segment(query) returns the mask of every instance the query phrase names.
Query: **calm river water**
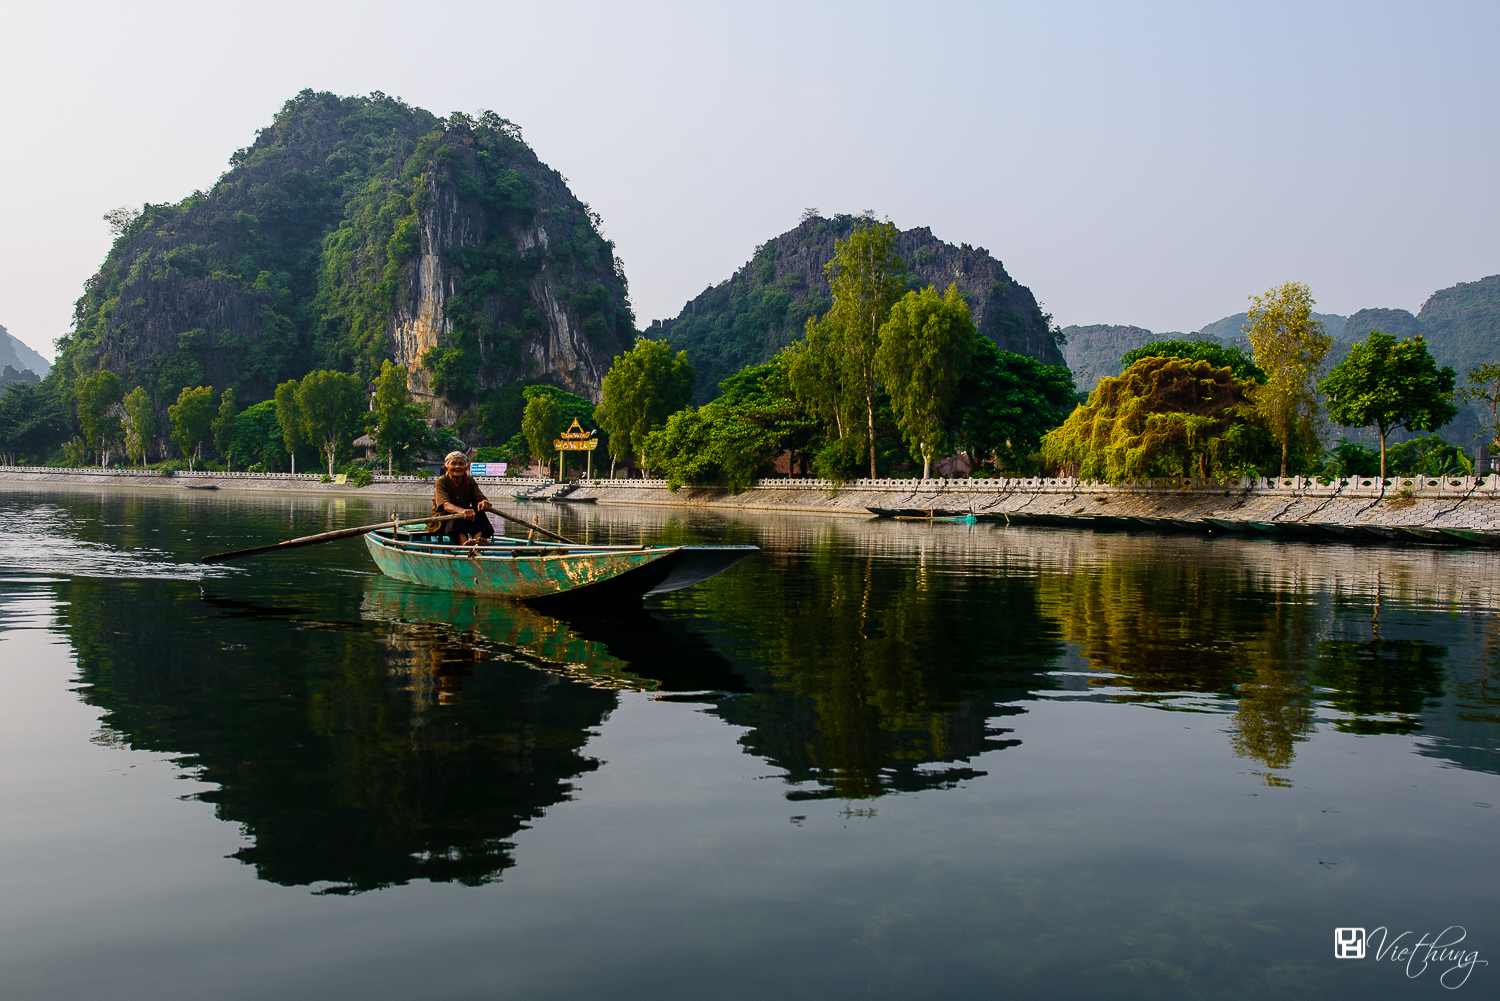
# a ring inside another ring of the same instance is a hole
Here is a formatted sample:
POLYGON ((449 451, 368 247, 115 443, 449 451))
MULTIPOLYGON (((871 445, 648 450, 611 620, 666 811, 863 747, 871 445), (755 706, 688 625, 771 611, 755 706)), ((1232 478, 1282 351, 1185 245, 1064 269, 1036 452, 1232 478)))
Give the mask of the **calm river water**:
POLYGON ((7 999, 928 998, 1329 998, 1495 996, 1500 967, 1500 554, 881 522, 624 507, 542 510, 563 531, 595 540, 755 543, 763 553, 707 584, 651 602, 640 613, 571 613, 569 618, 399 584, 378 575, 358 540, 212 569, 193 563, 201 554, 385 518, 391 499, 259 498, 190 492, 91 493, 0 490, 0 995, 7 999), (1454 927, 1467 937, 1452 949, 1395 960, 1396 950, 1454 927), (1334 958, 1338 927, 1366 928, 1366 959, 1334 958))

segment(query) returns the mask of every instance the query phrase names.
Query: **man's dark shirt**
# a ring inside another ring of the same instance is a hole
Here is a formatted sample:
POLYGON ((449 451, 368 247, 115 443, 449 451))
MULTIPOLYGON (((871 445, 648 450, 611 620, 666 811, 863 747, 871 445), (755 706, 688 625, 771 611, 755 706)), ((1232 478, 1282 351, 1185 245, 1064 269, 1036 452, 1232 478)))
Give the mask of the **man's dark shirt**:
MULTIPOLYGON (((429 532, 439 532, 443 521, 458 520, 462 522, 462 516, 455 515, 442 508, 445 502, 467 510, 474 510, 479 502, 487 499, 480 489, 476 481, 467 473, 462 473, 458 479, 445 474, 435 482, 433 504, 431 514, 434 520, 430 521, 426 527, 429 532)), ((483 514, 476 511, 476 518, 482 518, 483 514)))

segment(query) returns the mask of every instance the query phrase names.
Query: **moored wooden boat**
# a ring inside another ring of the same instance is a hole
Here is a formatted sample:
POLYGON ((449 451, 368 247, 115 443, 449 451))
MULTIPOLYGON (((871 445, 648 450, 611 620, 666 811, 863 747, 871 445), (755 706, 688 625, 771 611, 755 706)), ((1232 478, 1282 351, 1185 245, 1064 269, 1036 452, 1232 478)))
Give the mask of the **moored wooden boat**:
POLYGON ((1458 540, 1454 537, 1448 535, 1440 530, 1417 526, 1399 526, 1399 530, 1409 539, 1413 541, 1432 543, 1443 545, 1454 545, 1458 540))
POLYGON ((934 508, 930 509, 922 508, 909 508, 893 509, 867 506, 866 510, 877 517, 885 519, 901 518, 905 519, 928 520, 936 518, 952 518, 966 516, 968 512, 959 510, 934 508))
POLYGON ((1494 546, 1500 545, 1500 533, 1493 532, 1443 527, 1439 530, 1454 538, 1463 542, 1494 546))
POLYGON ((426 537, 394 533, 386 529, 363 535, 372 557, 383 574, 403 581, 451 591, 524 600, 550 599, 575 593, 593 600, 632 600, 685 587, 713 576, 759 550, 753 546, 608 546, 571 545, 498 537, 481 546, 462 546, 426 541, 426 537))

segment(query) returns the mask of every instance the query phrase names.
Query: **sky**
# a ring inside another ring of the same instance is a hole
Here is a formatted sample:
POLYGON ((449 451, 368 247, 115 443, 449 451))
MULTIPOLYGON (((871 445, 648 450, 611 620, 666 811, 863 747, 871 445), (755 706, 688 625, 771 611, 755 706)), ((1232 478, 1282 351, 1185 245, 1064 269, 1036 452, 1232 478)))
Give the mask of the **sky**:
POLYGON ((1416 310, 1433 290, 1500 272, 1499 3, 822 4, 312 3, 114 3, 13 4, 0 22, 0 189, 9 192, 0 242, 0 326, 48 357, 112 239, 101 215, 114 206, 173 201, 212 184, 286 100, 305 87, 351 95, 380 90, 441 115, 490 109, 522 126, 527 142, 600 214, 626 268, 639 325, 678 313, 685 301, 729 276, 763 242, 793 227, 805 208, 876 215, 991 251, 1061 324, 1128 323, 1159 330, 1191 330, 1245 308, 1246 297, 1292 278, 1309 283, 1322 313, 1380 306, 1416 310))

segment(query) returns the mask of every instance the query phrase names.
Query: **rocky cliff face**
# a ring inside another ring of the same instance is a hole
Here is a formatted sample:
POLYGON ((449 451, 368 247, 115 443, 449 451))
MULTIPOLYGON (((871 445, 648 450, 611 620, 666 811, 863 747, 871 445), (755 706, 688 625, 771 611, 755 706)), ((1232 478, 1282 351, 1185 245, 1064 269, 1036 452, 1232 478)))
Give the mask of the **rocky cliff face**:
MULTIPOLYGON (((694 397, 700 402, 716 395, 719 381, 746 365, 760 363, 802 335, 807 318, 823 313, 830 305, 830 286, 823 266, 834 257, 834 241, 846 238, 861 220, 845 215, 827 219, 816 215, 758 248, 752 260, 723 282, 688 302, 676 319, 655 321, 646 336, 666 338, 674 348, 686 350, 699 375, 694 397)), ((950 245, 936 238, 927 226, 900 232, 896 249, 905 264, 911 289, 935 284, 940 290, 955 282, 966 294, 980 331, 1000 347, 1051 364, 1064 364, 1054 329, 1028 288, 1013 281, 1000 263, 983 248, 950 245)))
POLYGON ((609 244, 597 234, 596 219, 571 195, 559 174, 536 162, 524 176, 533 190, 531 212, 496 212, 481 199, 466 196, 467 182, 483 173, 468 134, 456 129, 444 141, 448 169, 436 176, 414 219, 418 250, 406 265, 389 323, 388 347, 393 359, 409 368, 414 393, 434 399, 449 412, 475 394, 520 380, 548 382, 597 401, 600 384, 614 353, 629 347, 635 333, 624 281, 609 244))
POLYGON ((370 378, 389 357, 411 370, 413 387, 447 418, 491 389, 522 379, 548 382, 585 395, 595 395, 610 358, 635 335, 625 280, 597 218, 523 142, 518 127, 494 115, 437 117, 380 94, 348 99, 306 91, 292 99, 212 187, 171 205, 148 205, 125 225, 101 270, 86 285, 58 366, 64 382, 103 367, 149 389, 162 410, 184 385, 236 386, 243 402, 267 398, 277 383, 317 368, 340 368, 370 378))

